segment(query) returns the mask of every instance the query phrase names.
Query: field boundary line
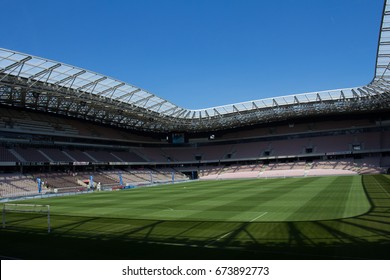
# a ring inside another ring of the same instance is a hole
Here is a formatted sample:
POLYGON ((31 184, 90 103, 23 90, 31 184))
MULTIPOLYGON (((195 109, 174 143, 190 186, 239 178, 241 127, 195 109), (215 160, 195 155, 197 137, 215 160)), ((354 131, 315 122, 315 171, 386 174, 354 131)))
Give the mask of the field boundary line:
POLYGON ((266 215, 267 214, 269 213, 267 212, 263 212, 263 213, 254 218, 255 219, 250 220, 250 222, 252 222, 258 219, 259 218, 260 218, 266 215))

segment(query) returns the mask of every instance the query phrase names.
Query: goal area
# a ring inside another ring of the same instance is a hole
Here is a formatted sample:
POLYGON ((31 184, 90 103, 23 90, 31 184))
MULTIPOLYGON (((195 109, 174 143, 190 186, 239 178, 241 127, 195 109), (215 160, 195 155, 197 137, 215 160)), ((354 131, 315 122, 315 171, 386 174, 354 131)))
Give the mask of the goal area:
POLYGON ((16 204, 4 203, 2 210, 2 228, 6 228, 7 226, 20 227, 42 227, 47 225, 47 230, 49 234, 51 232, 50 213, 50 205, 30 204, 16 204))

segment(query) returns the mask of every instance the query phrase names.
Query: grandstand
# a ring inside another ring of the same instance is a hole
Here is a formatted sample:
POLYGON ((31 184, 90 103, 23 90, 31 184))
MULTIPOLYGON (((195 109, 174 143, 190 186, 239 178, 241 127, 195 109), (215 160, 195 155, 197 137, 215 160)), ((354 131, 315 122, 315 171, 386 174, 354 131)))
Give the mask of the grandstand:
MULTIPOLYGON (((7 177, 9 173, 21 174, 36 178, 38 174, 49 174, 60 183, 59 173, 89 173, 98 176, 102 173, 122 172, 145 170, 158 173, 162 170, 170 169, 183 179, 183 174, 187 174, 187 179, 202 178, 296 176, 323 174, 361 174, 390 172, 390 83, 389 8, 385 3, 379 37, 375 74, 371 82, 365 86, 276 97, 196 110, 182 108, 143 89, 107 76, 66 64, 5 49, 0 49, 0 162, 1 170, 7 177), (253 165, 257 171, 250 170, 253 165)), ((81 187, 70 180, 75 190, 81 187)))
MULTIPOLYGON (((43 112, 39 109, 25 108, 21 111, 16 102, 13 106, 2 104, 0 116, 1 128, 0 164, 4 174, 30 175, 32 181, 41 173, 51 174, 57 182, 48 184, 54 186, 63 181, 58 174, 77 173, 89 173, 98 177, 100 173, 125 172, 143 170, 147 173, 170 169, 182 180, 186 173, 188 179, 259 178, 341 174, 367 174, 388 172, 390 165, 390 119, 388 110, 377 110, 359 113, 342 113, 343 121, 339 121, 340 115, 333 113, 325 118, 313 116, 309 120, 298 115, 285 121, 265 123, 225 130, 213 131, 214 139, 210 139, 211 133, 185 133, 186 140, 182 143, 174 143, 169 139, 171 133, 132 131, 56 114, 43 112), (251 170, 252 166, 256 166, 255 170, 251 170)), ((75 180, 67 181, 72 185, 67 190, 80 191, 82 186, 75 180)), ((138 183, 143 184, 151 182, 150 175, 146 175, 144 179, 139 178, 138 183)), ((101 182, 107 186, 119 185, 119 181, 101 182)), ((129 184, 135 182, 130 179, 129 184)))
POLYGON ((275 178, 390 173, 390 4, 385 3, 380 29, 375 74, 370 84, 358 87, 307 93, 256 100, 204 109, 192 110, 180 107, 143 89, 104 75, 59 62, 7 49, 0 49, 0 198, 20 197, 38 194, 37 179, 41 179, 43 183, 42 193, 69 193, 86 191, 101 183, 104 189, 112 190, 129 186, 141 186, 176 181, 254 178, 264 179, 275 178))

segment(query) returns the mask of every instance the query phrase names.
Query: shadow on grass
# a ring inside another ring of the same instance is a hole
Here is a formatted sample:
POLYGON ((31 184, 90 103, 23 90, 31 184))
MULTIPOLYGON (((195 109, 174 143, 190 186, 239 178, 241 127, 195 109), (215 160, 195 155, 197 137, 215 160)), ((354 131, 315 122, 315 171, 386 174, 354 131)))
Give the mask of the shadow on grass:
POLYGON ((388 259, 390 246, 390 187, 389 178, 383 175, 361 177, 368 198, 372 206, 369 212, 363 215, 346 219, 302 222, 243 222, 175 221, 133 220, 118 218, 100 218, 65 216, 60 215, 52 217, 53 233, 47 234, 44 226, 27 230, 16 223, 4 230, 0 231, 1 249, 0 255, 31 259, 388 259))

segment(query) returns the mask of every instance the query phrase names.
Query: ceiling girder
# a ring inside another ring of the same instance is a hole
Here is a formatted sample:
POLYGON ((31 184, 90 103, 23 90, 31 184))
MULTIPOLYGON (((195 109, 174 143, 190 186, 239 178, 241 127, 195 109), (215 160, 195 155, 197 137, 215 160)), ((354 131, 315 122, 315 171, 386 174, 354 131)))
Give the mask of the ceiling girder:
POLYGON ((21 59, 21 60, 14 63, 2 69, 0 69, 0 73, 3 73, 14 68, 16 68, 20 65, 23 64, 28 61, 32 59, 32 57, 30 56, 25 57, 27 58, 21 59))
POLYGON ((125 85, 125 83, 121 83, 117 85, 109 88, 105 90, 98 93, 97 94, 101 96, 111 91, 113 91, 113 92, 110 97, 111 99, 112 97, 115 92, 115 90, 125 85))
POLYGON ((120 100, 126 97, 130 96, 129 100, 130 98, 131 100, 132 95, 134 95, 136 93, 141 91, 142 90, 138 88, 132 91, 122 95, 116 98, 116 100, 120 100))
POLYGON ((76 91, 80 91, 84 89, 92 86, 98 84, 98 83, 107 79, 107 77, 102 77, 98 79, 97 80, 86 84, 80 87, 75 89, 76 91))
MULTIPOLYGON (((83 70, 81 71, 76 73, 71 76, 65 78, 61 80, 54 83, 54 85, 58 85, 57 86, 65 82, 69 82, 68 81, 76 79, 77 77, 87 72, 85 71, 87 70, 83 70)), ((64 84, 63 86, 65 86, 64 84)))
POLYGON ((38 77, 42 75, 52 71, 57 68, 61 66, 61 65, 62 64, 58 63, 54 65, 37 73, 33 75, 28 78, 29 80, 33 80, 38 77))

